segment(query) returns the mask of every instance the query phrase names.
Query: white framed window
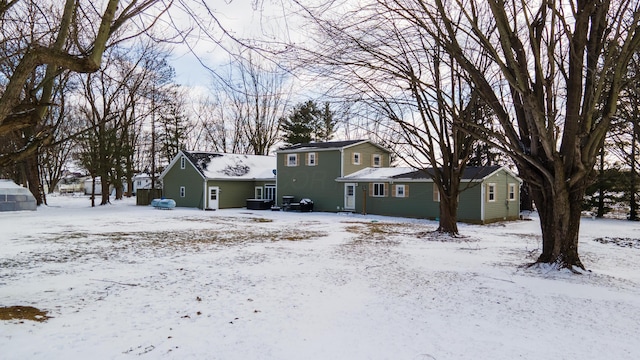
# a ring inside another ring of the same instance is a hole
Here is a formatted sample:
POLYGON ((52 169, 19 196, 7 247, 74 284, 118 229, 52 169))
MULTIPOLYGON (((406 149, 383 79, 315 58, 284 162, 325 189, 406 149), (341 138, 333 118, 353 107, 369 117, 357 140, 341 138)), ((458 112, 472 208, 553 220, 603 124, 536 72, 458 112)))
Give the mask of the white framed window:
POLYGON ((317 154, 314 152, 310 153, 307 153, 307 166, 315 166, 317 163, 317 154))
POLYGON ((401 185, 396 185, 394 186, 395 188, 394 196, 396 197, 403 198, 408 197, 408 186, 403 184, 399 184, 401 185))
POLYGON ((516 199, 516 184, 514 183, 509 183, 509 187, 508 200, 511 201, 515 201, 516 199))
POLYGON ((496 184, 494 183, 488 183, 487 186, 487 201, 491 202, 495 202, 496 200, 496 184))
POLYGON ((287 166, 292 167, 298 166, 298 154, 288 154, 287 157, 287 166))
POLYGON ((374 197, 383 197, 387 196, 388 185, 384 183, 373 183, 370 190, 370 195, 374 197))
POLYGON ((180 189, 180 197, 185 197, 186 195, 186 190, 185 186, 181 186, 180 189))
POLYGON ((254 199, 263 199, 263 188, 260 186, 256 186, 255 188, 254 195, 254 199))
POLYGON ((180 160, 180 167, 181 169, 185 169, 186 165, 186 159, 183 155, 180 160))
POLYGON ((352 164, 356 165, 360 165, 361 163, 361 154, 357 152, 354 152, 352 155, 352 164))
POLYGON ((440 193, 438 187, 437 187, 434 182, 433 187, 433 196, 432 200, 435 202, 440 202, 440 193))
POLYGON ((142 181, 141 180, 137 180, 137 186, 141 186, 142 185, 142 181))
POLYGON ((378 167, 382 166, 382 156, 379 154, 373 154, 372 157, 372 166, 374 167, 378 167))
POLYGON ((271 184, 267 184, 266 186, 265 184, 265 190, 264 199, 273 200, 277 199, 276 198, 276 185, 271 184))

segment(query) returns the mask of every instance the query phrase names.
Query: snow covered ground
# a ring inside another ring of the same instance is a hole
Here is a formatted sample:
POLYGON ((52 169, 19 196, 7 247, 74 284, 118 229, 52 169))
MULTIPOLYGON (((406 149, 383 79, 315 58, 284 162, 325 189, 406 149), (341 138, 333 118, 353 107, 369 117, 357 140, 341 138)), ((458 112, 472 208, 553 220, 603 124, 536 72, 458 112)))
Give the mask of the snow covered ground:
POLYGON ((486 226, 460 225, 463 238, 455 239, 432 236, 436 223, 430 221, 327 213, 290 213, 239 209, 208 212, 192 209, 159 210, 134 205, 133 200, 115 201, 112 205, 90 208, 87 197, 49 197, 50 205, 34 212, 0 213, 0 308, 21 305, 48 311, 48 321, 0 320, 0 359, 350 359, 639 359, 640 349, 640 222, 584 219, 581 230, 581 259, 592 272, 582 275, 522 267, 536 258, 541 246, 538 219, 486 226))

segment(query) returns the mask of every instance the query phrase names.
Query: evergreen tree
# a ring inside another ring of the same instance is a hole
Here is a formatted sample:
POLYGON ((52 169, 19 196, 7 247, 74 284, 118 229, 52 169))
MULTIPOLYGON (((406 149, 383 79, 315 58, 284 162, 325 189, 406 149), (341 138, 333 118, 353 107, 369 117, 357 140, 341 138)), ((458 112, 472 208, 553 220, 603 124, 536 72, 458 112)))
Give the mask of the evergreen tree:
POLYGON ((281 130, 283 133, 282 140, 291 145, 301 143, 308 143, 314 141, 326 141, 330 139, 335 131, 336 121, 328 103, 325 103, 323 109, 319 109, 317 104, 310 99, 309 101, 296 105, 290 115, 286 118, 281 119, 281 130))

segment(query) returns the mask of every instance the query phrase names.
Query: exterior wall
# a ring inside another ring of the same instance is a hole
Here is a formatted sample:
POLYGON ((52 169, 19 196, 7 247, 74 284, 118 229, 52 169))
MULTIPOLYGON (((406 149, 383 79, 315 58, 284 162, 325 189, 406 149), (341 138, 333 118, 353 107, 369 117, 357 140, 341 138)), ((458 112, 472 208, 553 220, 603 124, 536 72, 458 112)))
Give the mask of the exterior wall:
POLYGON ((391 184, 387 183, 389 192, 387 197, 375 197, 370 195, 370 189, 374 183, 358 183, 356 191, 356 212, 362 213, 364 211, 369 214, 417 218, 436 219, 439 215, 439 203, 433 200, 433 184, 425 182, 412 182, 408 183, 398 182, 391 184), (393 191, 393 185, 405 185, 409 196, 402 198, 395 197, 393 191))
POLYGON ((281 205, 283 196, 293 196, 296 203, 303 198, 310 198, 314 203, 314 211, 338 211, 344 206, 344 185, 335 181, 340 175, 341 153, 338 149, 328 151, 298 151, 298 165, 293 167, 286 165, 287 156, 291 153, 277 153, 277 204, 281 205), (317 165, 313 166, 306 165, 305 156, 306 152, 316 152, 317 165))
POLYGON ((484 192, 483 200, 485 204, 485 216, 484 223, 508 220, 515 220, 519 218, 520 196, 520 186, 519 181, 505 171, 500 171, 483 181, 484 192), (488 184, 495 184, 496 188, 496 197, 494 201, 489 201, 488 196, 488 184), (515 200, 510 201, 508 198, 509 190, 509 184, 515 184, 516 189, 515 196, 515 200))
POLYGON ((212 186, 219 187, 218 202, 219 200, 219 209, 232 208, 241 208, 246 206, 246 200, 254 198, 255 181, 225 181, 207 180, 207 189, 212 186))
POLYGON ((381 154, 382 160, 380 167, 390 167, 390 154, 375 146, 370 143, 364 143, 344 149, 344 172, 343 176, 345 176, 368 167, 373 167, 373 154, 381 154), (355 153, 359 153, 361 158, 360 161, 360 165, 356 165, 352 163, 353 155, 355 153))
POLYGON ((473 223, 481 223, 482 219, 481 215, 482 209, 482 182, 467 182, 460 185, 461 192, 459 196, 458 213, 458 220, 462 222, 473 223))
POLYGON ((173 199, 178 207, 194 207, 203 208, 203 185, 204 181, 200 173, 193 167, 189 161, 186 160, 185 169, 180 169, 180 161, 176 161, 164 176, 163 181, 163 197, 173 199), (185 186, 185 197, 180 197, 180 187, 185 186))

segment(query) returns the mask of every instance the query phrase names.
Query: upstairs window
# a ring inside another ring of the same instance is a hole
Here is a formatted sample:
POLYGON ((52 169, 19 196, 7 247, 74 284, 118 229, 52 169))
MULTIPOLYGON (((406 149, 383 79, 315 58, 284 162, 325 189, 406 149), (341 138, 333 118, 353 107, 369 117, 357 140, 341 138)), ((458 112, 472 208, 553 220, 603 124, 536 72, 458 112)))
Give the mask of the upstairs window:
POLYGON ((186 159, 183 155, 180 160, 180 167, 181 169, 185 169, 186 165, 186 159))
POLYGON ((184 198, 186 195, 186 190, 185 186, 181 186, 180 189, 180 197, 184 198))
POLYGON ((287 157, 287 166, 292 167, 298 166, 298 155, 296 154, 288 154, 287 157))
POLYGON ((382 156, 379 154, 373 154, 372 157, 372 166, 374 167, 378 167, 382 166, 382 156))
POLYGON ((361 163, 361 157, 360 153, 354 152, 352 156, 352 164, 356 165, 360 165, 361 163))

